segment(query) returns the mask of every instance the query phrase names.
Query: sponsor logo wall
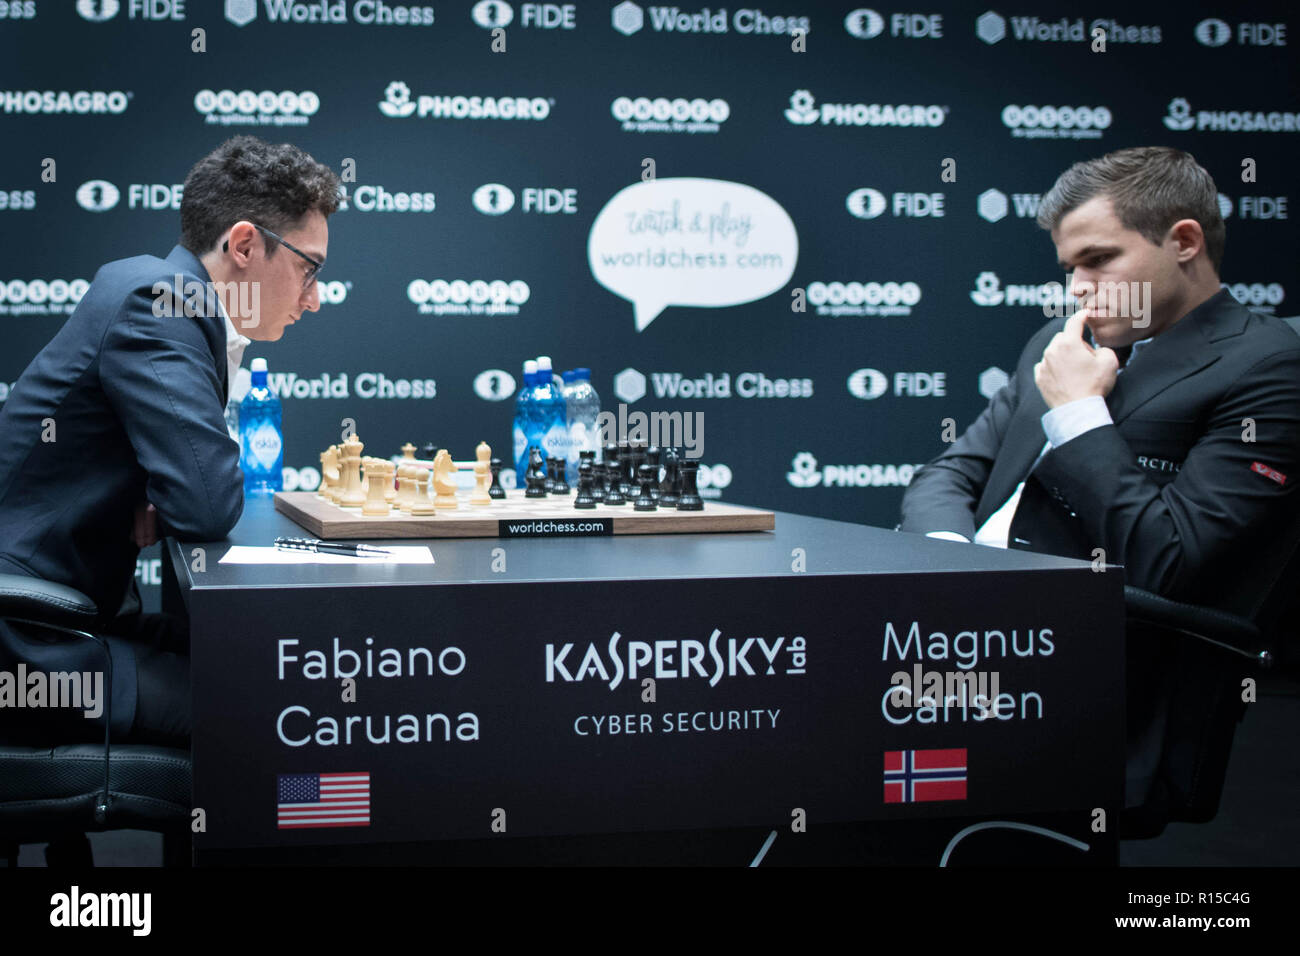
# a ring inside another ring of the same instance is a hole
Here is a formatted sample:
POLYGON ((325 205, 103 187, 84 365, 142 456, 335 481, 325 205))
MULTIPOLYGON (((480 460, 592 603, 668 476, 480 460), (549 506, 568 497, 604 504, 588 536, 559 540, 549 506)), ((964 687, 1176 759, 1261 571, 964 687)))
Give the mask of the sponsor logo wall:
POLYGON ((1185 147, 1216 177, 1228 230, 1223 284, 1249 307, 1284 317, 1300 311, 1290 300, 1300 248, 1289 210, 1300 109, 1291 74, 1292 9, 1282 2, 1186 10, 1160 3, 1074 5, 859 7, 798 0, 742 4, 391 3, 386 0, 99 0, 1 3, 0 150, 0 401, 78 303, 99 266, 118 257, 167 254, 180 232, 178 211, 189 166, 226 137, 243 132, 298 144, 348 177, 346 204, 332 220, 319 312, 306 314, 277 344, 253 343, 244 358, 266 357, 284 407, 286 487, 314 487, 321 450, 353 419, 368 453, 392 455, 405 440, 468 451, 484 439, 505 455, 522 360, 549 353, 558 369, 589 366, 604 409, 704 415, 701 486, 741 503, 893 527, 904 486, 938 452, 945 418, 965 429, 1005 380, 1026 341, 1066 299, 1053 245, 1034 220, 1042 197, 1069 163, 1133 144, 1185 147), (208 52, 194 52, 192 30, 204 28, 208 52), (221 66, 232 53, 245 65, 236 78, 221 66))

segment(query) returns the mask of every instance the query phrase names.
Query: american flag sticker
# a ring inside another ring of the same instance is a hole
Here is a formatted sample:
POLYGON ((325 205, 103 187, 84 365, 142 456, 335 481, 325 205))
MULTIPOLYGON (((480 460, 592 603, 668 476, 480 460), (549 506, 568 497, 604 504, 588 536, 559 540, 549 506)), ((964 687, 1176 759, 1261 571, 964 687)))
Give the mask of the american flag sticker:
POLYGON ((895 751, 887 751, 884 755, 884 803, 896 803, 967 800, 967 750, 962 748, 895 751))
POLYGON ((277 824, 280 829, 293 828, 368 827, 370 823, 370 773, 293 774, 278 776, 277 793, 277 824))

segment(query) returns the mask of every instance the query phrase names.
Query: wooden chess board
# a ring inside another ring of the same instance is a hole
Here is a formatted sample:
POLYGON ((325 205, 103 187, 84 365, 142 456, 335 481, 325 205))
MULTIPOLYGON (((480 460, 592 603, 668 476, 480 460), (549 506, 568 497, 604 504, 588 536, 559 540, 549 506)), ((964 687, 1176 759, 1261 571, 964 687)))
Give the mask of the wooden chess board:
POLYGON ((667 507, 653 512, 634 512, 632 502, 614 507, 599 504, 589 511, 574 508, 574 494, 536 499, 525 499, 523 490, 508 490, 506 499, 484 506, 470 505, 468 493, 458 496, 459 509, 422 517, 396 513, 385 516, 364 516, 359 508, 342 508, 310 492, 279 492, 274 495, 275 508, 320 539, 462 538, 467 537, 574 537, 604 535, 703 533, 773 531, 776 516, 770 511, 706 500, 702 511, 686 512, 667 507))

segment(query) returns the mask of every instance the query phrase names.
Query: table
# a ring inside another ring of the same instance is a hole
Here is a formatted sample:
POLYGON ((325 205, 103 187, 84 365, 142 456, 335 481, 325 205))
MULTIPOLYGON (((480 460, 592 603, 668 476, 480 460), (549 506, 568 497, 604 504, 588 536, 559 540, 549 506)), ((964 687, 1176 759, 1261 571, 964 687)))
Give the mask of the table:
POLYGON ((780 833, 782 848, 816 844, 822 862, 851 844, 874 861, 933 863, 959 829, 993 819, 1047 826, 1089 848, 1033 837, 1087 863, 1114 862, 1114 826, 1097 833, 1098 809, 1115 824, 1123 797, 1123 570, 1062 558, 948 542, 842 522, 777 513, 774 532, 559 539, 429 540, 435 565, 231 565, 218 562, 231 544, 262 545, 302 531, 263 499, 250 499, 228 542, 167 542, 192 629, 194 804, 204 810, 206 830, 194 835, 197 861, 267 860, 355 862, 403 859, 401 847, 475 847, 560 845, 565 840, 627 848, 642 834, 780 833), (902 671, 915 683, 914 699, 948 706, 912 706, 890 680, 902 671), (350 800, 312 804, 313 779, 320 795, 339 788, 350 800), (858 837, 818 843, 813 836, 847 829, 858 837))

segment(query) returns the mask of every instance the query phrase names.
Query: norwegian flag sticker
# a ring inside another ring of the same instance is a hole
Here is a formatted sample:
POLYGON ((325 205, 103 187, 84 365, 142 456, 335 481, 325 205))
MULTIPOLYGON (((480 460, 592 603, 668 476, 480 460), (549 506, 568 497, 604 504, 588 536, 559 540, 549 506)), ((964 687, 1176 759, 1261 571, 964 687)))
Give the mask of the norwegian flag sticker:
POLYGON ((1286 475, 1260 462, 1256 461, 1251 464, 1251 470, 1268 478, 1274 481, 1280 485, 1285 485, 1287 479, 1286 475))

